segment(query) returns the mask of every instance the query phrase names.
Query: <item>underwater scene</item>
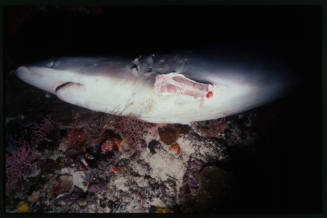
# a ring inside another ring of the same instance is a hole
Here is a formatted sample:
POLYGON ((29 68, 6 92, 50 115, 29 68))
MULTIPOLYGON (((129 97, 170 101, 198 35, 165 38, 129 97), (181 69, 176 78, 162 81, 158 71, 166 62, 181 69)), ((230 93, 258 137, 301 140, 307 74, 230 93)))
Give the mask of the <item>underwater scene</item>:
POLYGON ((218 7, 164 6, 160 7, 104 6, 7 6, 5 10, 4 65, 4 167, 3 196, 5 213, 181 213, 196 214, 319 213, 321 208, 321 75, 319 7, 218 7))

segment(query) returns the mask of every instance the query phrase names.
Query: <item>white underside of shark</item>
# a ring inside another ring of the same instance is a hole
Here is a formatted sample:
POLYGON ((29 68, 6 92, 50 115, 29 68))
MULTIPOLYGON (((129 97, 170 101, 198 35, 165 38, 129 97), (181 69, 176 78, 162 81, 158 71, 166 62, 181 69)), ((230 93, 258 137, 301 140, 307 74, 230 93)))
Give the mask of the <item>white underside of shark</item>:
MULTIPOLYGON (((60 68, 33 65, 19 67, 16 72, 18 77, 27 83, 56 95, 60 99, 65 102, 92 110, 111 114, 136 117, 142 120, 154 123, 175 123, 188 124, 192 122, 220 118, 254 108, 274 99, 281 94, 281 83, 268 83, 264 84, 257 79, 246 78, 234 73, 219 73, 221 69, 199 72, 196 77, 209 82, 199 82, 190 78, 182 71, 162 74, 154 72, 140 75, 136 68, 132 68, 124 62, 116 65, 113 61, 100 67, 88 68, 82 72, 76 68, 64 67, 60 68)), ((65 59, 65 66, 69 63, 69 59, 65 59)))

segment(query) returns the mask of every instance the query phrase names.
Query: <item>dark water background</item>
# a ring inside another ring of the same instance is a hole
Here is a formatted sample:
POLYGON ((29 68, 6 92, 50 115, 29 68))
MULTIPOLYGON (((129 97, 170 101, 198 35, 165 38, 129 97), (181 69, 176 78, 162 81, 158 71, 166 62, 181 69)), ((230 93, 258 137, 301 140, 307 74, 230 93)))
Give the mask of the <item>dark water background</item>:
POLYGON ((14 77, 13 70, 19 66, 50 57, 67 56, 119 55, 134 57, 144 53, 168 52, 172 50, 194 49, 216 47, 224 51, 229 56, 260 53, 269 60, 282 60, 294 72, 302 77, 305 82, 291 94, 260 109, 263 114, 261 127, 265 134, 263 143, 258 146, 256 155, 252 156, 236 152, 233 154, 234 164, 239 173, 239 192, 238 200, 233 207, 234 212, 280 212, 296 213, 321 211, 321 56, 321 12, 319 7, 232 7, 115 7, 80 7, 76 6, 58 7, 16 7, 12 6, 5 9, 5 33, 4 46, 6 115, 14 116, 20 113, 46 113, 55 110, 65 110, 58 99, 47 103, 42 94, 14 77))

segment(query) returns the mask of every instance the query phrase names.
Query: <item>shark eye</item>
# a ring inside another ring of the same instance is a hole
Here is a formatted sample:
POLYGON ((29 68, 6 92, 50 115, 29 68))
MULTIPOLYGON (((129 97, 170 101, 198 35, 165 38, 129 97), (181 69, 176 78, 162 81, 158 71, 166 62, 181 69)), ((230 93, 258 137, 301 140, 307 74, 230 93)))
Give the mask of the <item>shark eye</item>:
POLYGON ((46 65, 47 68, 53 68, 56 62, 56 59, 53 59, 49 61, 46 65))

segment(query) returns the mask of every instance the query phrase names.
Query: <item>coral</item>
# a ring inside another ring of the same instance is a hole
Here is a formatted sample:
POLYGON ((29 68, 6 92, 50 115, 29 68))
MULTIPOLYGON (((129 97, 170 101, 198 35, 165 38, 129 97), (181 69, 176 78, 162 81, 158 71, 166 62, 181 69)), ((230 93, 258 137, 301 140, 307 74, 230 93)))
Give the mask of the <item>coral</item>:
POLYGON ((110 117, 112 116, 104 116, 99 122, 94 125, 96 125, 95 129, 94 126, 92 129, 94 129, 98 130, 98 132, 95 137, 95 138, 92 139, 91 144, 97 144, 102 142, 106 137, 105 130, 106 132, 107 128, 111 126, 113 121, 114 120, 110 117))
POLYGON ((137 150, 141 148, 145 148, 142 142, 144 129, 149 128, 153 126, 153 124, 141 121, 131 116, 125 117, 108 115, 102 116, 102 118, 90 121, 87 126, 82 128, 78 128, 80 123, 79 114, 77 113, 74 117, 72 122, 71 127, 65 138, 65 144, 68 148, 65 153, 70 156, 74 156, 79 154, 85 152, 89 146, 94 146, 101 145, 101 152, 110 152, 115 148, 113 147, 118 147, 120 151, 128 151, 132 153, 137 150), (121 137, 123 138, 121 141, 121 137))
POLYGON ((80 122, 79 117, 78 113, 74 116, 71 128, 67 134, 66 139, 65 137, 66 145, 70 148, 66 151, 68 155, 73 156, 77 154, 85 152, 87 148, 92 145, 96 145, 100 144, 102 151, 111 151, 115 145, 120 146, 119 142, 110 140, 105 140, 109 137, 107 136, 106 131, 111 124, 112 126, 113 120, 110 116, 105 116, 98 120, 94 120, 89 122, 87 126, 83 128, 78 128, 80 122))
POLYGON ((176 143, 172 145, 171 145, 169 149, 170 150, 176 150, 178 155, 180 154, 180 148, 178 144, 176 143))
POLYGON ((111 139, 113 140, 106 140, 101 146, 101 151, 104 152, 108 152, 112 151, 115 146, 117 147, 121 147, 121 142, 118 142, 120 141, 116 138, 111 139))
POLYGON ((205 135, 209 137, 214 137, 228 128, 228 125, 225 119, 215 119, 217 120, 213 120, 205 121, 205 126, 201 128, 201 132, 205 135))
POLYGON ((66 144, 69 148, 66 153, 69 156, 73 156, 82 152, 86 152, 86 147, 88 140, 91 135, 92 131, 89 123, 88 127, 82 129, 78 129, 79 121, 79 114, 77 113, 74 117, 71 125, 72 127, 68 133, 65 139, 66 140, 66 144))
POLYGON ((79 130, 77 127, 79 123, 79 114, 77 113, 73 119, 72 126, 71 124, 72 128, 70 130, 67 134, 66 139, 67 142, 70 146, 71 147, 77 148, 81 143, 83 143, 87 136, 86 131, 79 130))
POLYGON ((17 144, 21 145, 19 146, 17 151, 13 152, 11 153, 13 154, 6 154, 5 160, 6 166, 5 164, 6 174, 6 190, 10 191, 11 190, 15 187, 18 182, 23 176, 28 174, 31 173, 31 166, 33 159, 34 161, 35 156, 34 152, 31 147, 27 142, 23 141, 22 141, 17 144))
POLYGON ((48 115, 49 116, 44 117, 43 121, 39 124, 34 126, 32 129, 33 143, 34 145, 38 145, 44 141, 51 141, 51 138, 55 135, 53 134, 57 127, 57 125, 55 121, 48 115))
POLYGON ((166 127, 160 128, 158 130, 161 141, 168 145, 172 144, 173 143, 177 140, 179 136, 179 132, 177 128, 176 128, 172 125, 167 125, 166 127))
POLYGON ((29 208, 28 204, 24 201, 20 201, 17 206, 17 208, 18 212, 25 213, 25 212, 29 212, 29 208))
POLYGON ((186 125, 176 124, 169 124, 164 127, 158 129, 159 134, 161 141, 168 145, 175 143, 181 134, 186 134, 189 132, 190 128, 190 127, 186 125))
POLYGON ((153 124, 142 121, 135 118, 131 116, 128 116, 124 117, 119 117, 113 118, 115 122, 112 122, 113 127, 116 134, 120 134, 126 139, 126 143, 130 146, 127 148, 122 147, 125 150, 134 151, 138 149, 139 149, 139 145, 142 138, 143 140, 143 133, 144 129, 150 128, 153 127, 153 124))

